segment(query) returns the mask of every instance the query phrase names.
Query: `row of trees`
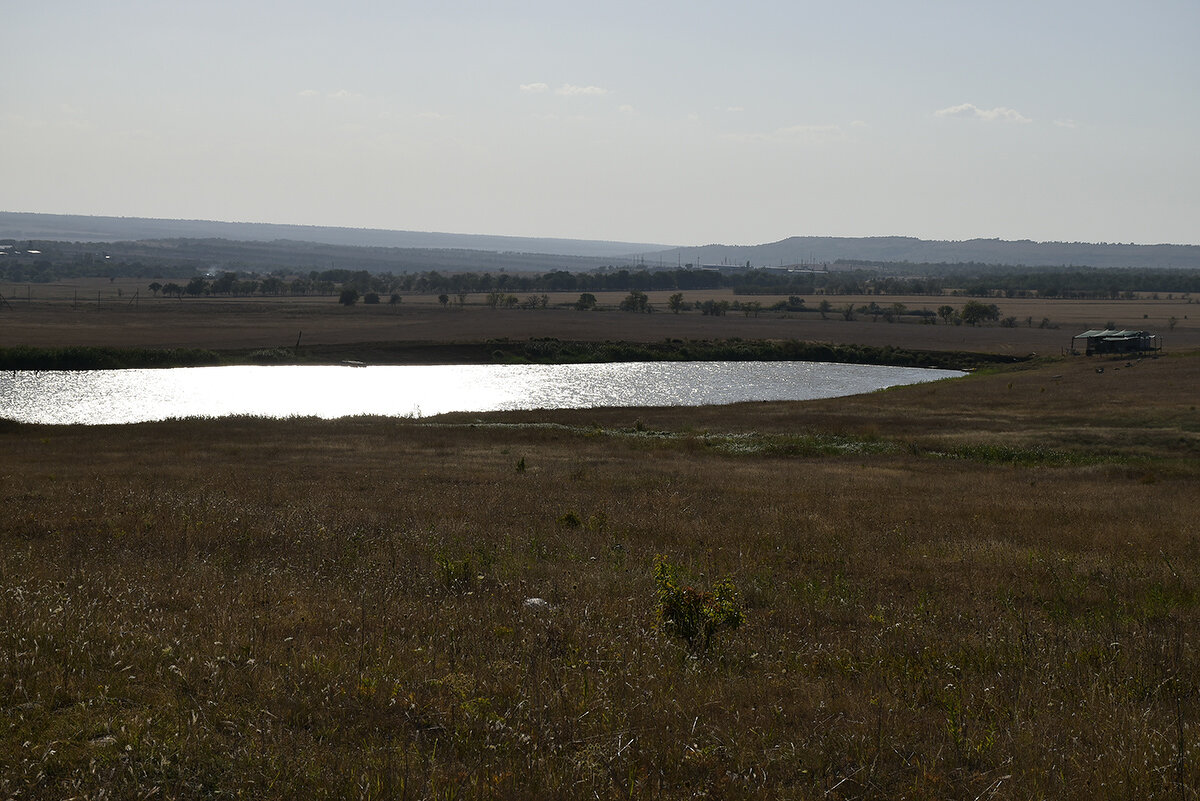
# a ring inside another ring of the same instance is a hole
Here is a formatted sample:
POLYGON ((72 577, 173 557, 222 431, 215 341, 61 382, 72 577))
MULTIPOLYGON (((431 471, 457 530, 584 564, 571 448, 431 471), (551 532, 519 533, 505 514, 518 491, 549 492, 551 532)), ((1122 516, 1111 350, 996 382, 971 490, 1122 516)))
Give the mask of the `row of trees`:
MULTIPOLYGON (((230 295, 246 296, 258 293, 265 295, 308 294, 311 287, 301 279, 290 281, 274 276, 268 276, 261 279, 239 279, 235 273, 225 273, 217 279, 210 280, 202 276, 196 276, 184 284, 173 282, 164 284, 158 281, 151 282, 147 288, 155 295, 173 296, 230 295)), ((327 294, 332 294, 337 287, 331 283, 320 288, 327 294)))
MULTIPOLYGON (((970 299, 960 309, 945 303, 932 312, 927 309, 911 310, 901 303, 881 304, 875 301, 860 305, 848 304, 835 306, 828 298, 823 298, 814 306, 807 306, 804 298, 794 295, 765 307, 762 302, 716 299, 688 302, 683 293, 674 293, 668 299, 666 308, 673 313, 697 311, 706 316, 724 316, 731 312, 757 317, 762 311, 783 312, 815 312, 824 320, 834 313, 849 322, 868 315, 874 323, 881 319, 889 323, 897 322, 906 315, 918 318, 922 323, 936 323, 939 319, 946 325, 978 325, 991 322, 1007 327, 1016 327, 1016 317, 1001 318, 998 306, 970 299)), ((530 295, 522 299, 513 294, 493 292, 486 295, 485 304, 493 309, 544 309, 550 307, 548 294, 530 295)), ((349 307, 361 302, 367 305, 387 304, 398 307, 403 297, 395 291, 385 296, 373 291, 361 293, 351 285, 340 289, 337 302, 349 307)), ((148 288, 156 294, 166 297, 198 296, 207 292, 212 295, 212 285, 203 278, 195 278, 187 284, 152 282, 148 288)), ((658 311, 643 291, 633 290, 619 304, 617 309, 628 312, 649 313, 658 311)), ((600 308, 595 294, 584 292, 571 306, 577 310, 588 311, 600 308)), ((460 292, 452 296, 444 292, 437 297, 443 307, 466 305, 468 293, 460 292)), ((1038 327, 1051 327, 1049 320, 1044 318, 1038 327)), ((1034 325, 1031 317, 1024 321, 1026 325, 1034 325)))
POLYGON ((373 274, 366 271, 333 270, 311 271, 307 276, 251 276, 227 271, 214 279, 207 279, 201 294, 333 294, 345 287, 387 295, 394 293, 493 294, 523 296, 553 292, 649 291, 731 289, 737 294, 772 294, 794 296, 863 294, 890 295, 962 295, 982 298, 1035 296, 1085 298, 1133 298, 1135 293, 1200 291, 1200 274, 1177 271, 1099 271, 1043 274, 1017 273, 969 277, 956 275, 940 278, 906 278, 882 276, 864 270, 801 275, 768 270, 755 270, 728 275, 710 270, 673 270, 652 272, 644 269, 572 273, 561 271, 539 274, 479 273, 445 274, 434 271, 416 274, 373 274))
MULTIPOLYGON (((875 321, 895 322, 906 314, 923 318, 923 322, 934 322, 934 315, 944 323, 974 325, 1001 320, 997 305, 969 299, 959 310, 946 303, 938 307, 936 313, 925 310, 911 311, 902 303, 880 304, 875 301, 861 305, 848 304, 836 307, 826 296, 814 308, 806 306, 803 296, 791 295, 767 307, 758 301, 734 301, 711 299, 689 303, 681 291, 669 296, 666 308, 674 314, 696 310, 707 316, 723 316, 732 311, 756 317, 765 309, 777 312, 816 311, 824 319, 835 312, 848 321, 865 314, 875 321)), ((389 305, 398 305, 402 299, 398 291, 376 291, 377 277, 352 273, 344 275, 318 274, 315 278, 286 280, 275 275, 259 279, 239 279, 236 273, 227 272, 212 280, 197 275, 185 284, 152 282, 147 287, 157 296, 184 298, 206 295, 305 294, 313 290, 332 295, 337 293, 340 304, 352 307, 360 301, 369 305, 380 304, 385 297, 389 305), (335 284, 331 278, 346 278, 342 285, 335 284)), ((515 294, 492 290, 486 294, 485 304, 491 308, 547 309, 550 298, 545 294, 531 294, 522 299, 515 294)), ((648 313, 656 310, 643 290, 633 289, 619 304, 620 311, 648 313)), ((585 291, 573 305, 577 310, 586 311, 599 307, 595 294, 585 291)), ((454 303, 464 306, 469 292, 459 291, 452 296, 448 293, 439 293, 438 300, 445 308, 454 303)), ((1002 324, 1013 325, 1015 320, 1007 319, 1002 324)), ((383 284, 395 288, 397 283, 383 284)))
MULTIPOLYGON (((974 300, 969 300, 959 310, 948 304, 940 305, 934 313, 926 309, 911 310, 900 302, 883 305, 876 302, 861 305, 847 304, 836 309, 837 314, 847 321, 855 320, 858 315, 870 316, 873 323, 881 319, 891 323, 895 322, 905 315, 918 317, 925 323, 935 323, 938 318, 945 324, 959 325, 964 324, 975 326, 983 323, 1000 321, 1000 312, 997 304, 987 304, 974 300)), ((822 300, 817 308, 823 319, 835 311, 833 304, 827 300, 822 300)))
POLYGON ((838 262, 830 272, 806 273, 764 269, 740 270, 736 272, 688 268, 656 269, 609 266, 584 273, 558 269, 545 272, 425 272, 394 273, 344 269, 311 269, 306 272, 273 268, 255 269, 242 265, 211 275, 211 265, 188 258, 165 256, 154 261, 119 261, 91 253, 59 253, 49 243, 45 254, 10 254, 0 260, 0 280, 17 283, 39 283, 85 277, 153 277, 164 288, 169 285, 181 286, 185 294, 248 295, 252 294, 333 295, 348 287, 385 296, 395 293, 498 293, 525 296, 531 293, 625 291, 695 291, 709 289, 732 289, 736 294, 821 295, 871 294, 886 295, 943 295, 949 293, 982 298, 1031 296, 1073 298, 1129 298, 1145 293, 1184 294, 1200 291, 1200 270, 1064 267, 1011 267, 981 264, 919 264, 876 262, 838 262))
POLYGON ((1095 268, 1083 266, 1050 266, 1036 267, 970 263, 948 264, 877 262, 837 262, 857 273, 865 269, 875 276, 868 279, 870 291, 880 294, 939 294, 948 290, 975 297, 1035 297, 1103 299, 1133 299, 1137 294, 1160 293, 1186 294, 1200 291, 1200 271, 1191 269, 1135 268, 1095 268), (897 275, 922 276, 918 278, 901 278, 897 275))
POLYGON ((215 294, 332 294, 344 287, 386 295, 393 292, 476 293, 500 292, 522 296, 542 292, 657 291, 691 291, 726 288, 738 294, 823 295, 866 294, 940 295, 951 292, 977 298, 1022 296, 1107 298, 1114 299, 1149 293, 1200 293, 1200 269, 1001 265, 975 262, 925 263, 840 260, 827 272, 792 272, 759 268, 724 271, 681 266, 669 268, 612 264, 587 271, 567 270, 579 262, 561 256, 561 265, 547 271, 545 264, 558 257, 505 255, 507 267, 501 266, 486 252, 456 251, 452 263, 478 267, 438 269, 427 260, 410 261, 411 250, 396 250, 394 261, 376 248, 345 248, 334 253, 306 243, 238 243, 219 240, 173 240, 169 243, 117 243, 108 254, 96 243, 0 240, 0 280, 19 283, 37 283, 84 278, 140 277, 185 286, 202 273, 215 294), (326 269, 303 265, 308 260, 361 265, 359 269, 326 269))
MULTIPOLYGON (((823 298, 815 308, 806 307, 803 297, 793 296, 766 307, 759 301, 734 301, 710 299, 695 303, 686 302, 683 293, 675 293, 668 298, 667 308, 674 313, 696 310, 707 316, 722 316, 732 311, 757 317, 761 311, 788 312, 816 311, 825 320, 832 313, 838 313, 845 321, 853 321, 859 314, 871 316, 873 323, 881 318, 890 323, 898 321, 905 314, 922 318, 922 322, 934 323, 938 317, 946 324, 975 326, 990 322, 999 322, 1003 325, 1015 326, 1015 317, 1001 320, 999 306, 969 299, 959 310, 948 304, 940 305, 935 312, 924 310, 909 310, 902 302, 882 305, 876 302, 856 306, 852 303, 836 308, 830 300, 823 298)), ((644 292, 633 290, 620 302, 619 310, 629 312, 652 312, 656 310, 644 292)), ((588 310, 596 308, 596 297, 585 292, 574 305, 577 310, 588 310)))

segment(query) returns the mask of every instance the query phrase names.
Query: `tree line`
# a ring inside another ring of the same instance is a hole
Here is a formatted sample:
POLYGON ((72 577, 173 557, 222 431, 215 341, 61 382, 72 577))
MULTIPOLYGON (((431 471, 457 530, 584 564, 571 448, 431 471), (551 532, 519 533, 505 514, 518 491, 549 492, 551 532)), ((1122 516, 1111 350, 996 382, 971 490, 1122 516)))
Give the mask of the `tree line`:
POLYGON ((666 269, 609 265, 586 271, 559 269, 526 272, 425 270, 418 272, 341 269, 261 269, 244 263, 218 267, 189 258, 160 257, 153 260, 116 260, 100 254, 57 251, 50 242, 42 252, 8 250, 0 261, 0 280, 15 283, 43 283, 81 278, 153 278, 168 295, 335 294, 347 288, 366 293, 501 293, 518 294, 558 292, 731 290, 738 295, 931 295, 957 294, 972 297, 1130 298, 1142 293, 1200 293, 1200 271, 1150 268, 1020 267, 973 263, 919 264, 884 262, 836 262, 829 271, 799 272, 761 268, 726 270, 679 267, 666 269))
POLYGON ((940 294, 946 290, 977 297, 1027 297, 1113 299, 1132 298, 1135 294, 1200 292, 1200 270, 1151 268, 1096 268, 1084 266, 1010 266, 978 263, 918 264, 887 262, 837 262, 842 266, 860 274, 865 270, 875 271, 869 282, 872 290, 879 294, 940 294))

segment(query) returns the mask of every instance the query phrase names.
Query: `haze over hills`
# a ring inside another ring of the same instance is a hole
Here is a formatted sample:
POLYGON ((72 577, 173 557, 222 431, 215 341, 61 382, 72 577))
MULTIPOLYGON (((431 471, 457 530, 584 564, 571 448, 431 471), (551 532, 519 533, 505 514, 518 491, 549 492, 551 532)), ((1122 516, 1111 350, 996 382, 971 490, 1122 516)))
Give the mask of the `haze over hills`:
MULTIPOLYGON (((0 238, 96 243, 215 240, 252 243, 286 243, 293 251, 298 243, 357 248, 422 251, 418 269, 470 269, 471 261, 488 261, 470 253, 506 254, 504 267, 520 269, 521 259, 513 260, 512 254, 530 254, 528 269, 590 269, 601 263, 672 268, 686 264, 767 267, 828 264, 840 261, 927 264, 961 264, 1045 266, 1079 266, 1110 268, 1200 269, 1200 245, 1042 242, 977 239, 958 241, 934 241, 898 236, 860 238, 797 236, 770 243, 748 246, 720 245, 673 247, 659 244, 383 230, 276 224, 0 212, 0 238), (458 251, 455 257, 436 257, 436 251, 458 251)), ((377 258, 393 259, 395 254, 378 253, 377 258)))
POLYGON ((841 260, 872 262, 927 264, 974 263, 996 265, 1170 268, 1200 269, 1200 246, 1165 244, 1145 245, 1129 244, 1010 241, 995 239, 976 239, 960 241, 933 241, 907 237, 805 237, 788 238, 777 242, 752 246, 707 245, 699 247, 673 249, 653 254, 654 260, 712 265, 743 265, 749 260, 753 266, 772 266, 831 263, 841 260))
POLYGON ((92 242, 108 242, 162 239, 225 239, 244 242, 268 242, 280 240, 360 247, 469 250, 592 257, 621 257, 632 253, 664 250, 669 245, 567 239, 463 234, 281 224, 44 214, 17 212, 0 212, 0 238, 92 242))

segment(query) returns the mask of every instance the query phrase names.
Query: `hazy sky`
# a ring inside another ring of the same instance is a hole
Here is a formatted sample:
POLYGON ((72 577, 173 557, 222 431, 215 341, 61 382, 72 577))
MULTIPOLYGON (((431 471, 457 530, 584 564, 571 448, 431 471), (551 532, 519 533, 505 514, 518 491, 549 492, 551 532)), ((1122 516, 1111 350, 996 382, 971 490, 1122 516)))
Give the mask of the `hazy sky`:
POLYGON ((761 0, 601 2, 220 0, 0 0, 0 210, 286 223, 687 244, 754 244, 800 235, 1200 243, 1200 3, 1196 0, 947 2, 761 0))

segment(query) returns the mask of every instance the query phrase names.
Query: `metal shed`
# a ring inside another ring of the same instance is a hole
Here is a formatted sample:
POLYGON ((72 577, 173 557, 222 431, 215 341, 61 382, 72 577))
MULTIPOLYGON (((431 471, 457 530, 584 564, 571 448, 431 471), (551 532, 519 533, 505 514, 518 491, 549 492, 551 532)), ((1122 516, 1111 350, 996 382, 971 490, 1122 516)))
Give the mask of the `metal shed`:
POLYGON ((1086 355, 1158 353, 1162 347, 1158 337, 1147 331, 1133 330, 1097 329, 1083 332, 1072 338, 1071 349, 1074 354, 1081 351, 1086 355), (1078 344, 1080 340, 1084 340, 1082 350, 1078 344))

